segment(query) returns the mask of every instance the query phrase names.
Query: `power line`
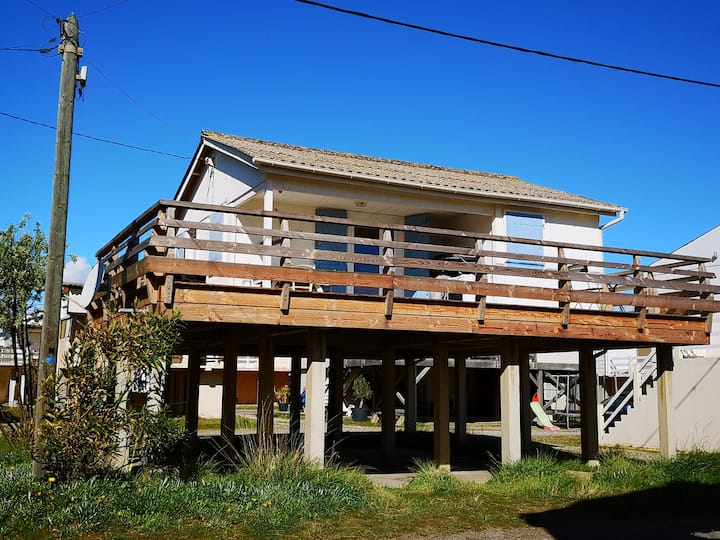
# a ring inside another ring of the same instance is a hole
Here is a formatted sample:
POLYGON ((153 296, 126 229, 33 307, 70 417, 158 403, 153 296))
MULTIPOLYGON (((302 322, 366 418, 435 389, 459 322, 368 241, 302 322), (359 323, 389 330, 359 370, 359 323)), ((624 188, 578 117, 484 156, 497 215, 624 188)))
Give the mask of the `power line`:
MULTIPOLYGON (((151 149, 107 139, 85 134, 73 131, 73 135, 96 141, 145 152, 186 160, 192 159, 188 156, 182 156, 177 154, 151 149)), ((1 111, 0 110, 0 115, 13 119, 49 129, 56 130, 56 126, 15 115, 1 111)))
POLYGON ((92 66, 101 76, 119 92, 132 102, 139 108, 159 122, 177 132, 177 128, 160 117, 128 93, 126 92, 113 81, 93 62, 86 58, 87 63, 92 66))
POLYGON ((102 12, 107 11, 128 2, 128 0, 121 0, 115 3, 91 12, 86 13, 78 16, 80 18, 86 18, 102 12))
POLYGON ((46 14, 47 15, 53 18, 56 22, 60 22, 60 19, 43 7, 37 4, 31 0, 25 0, 25 2, 46 14))
POLYGON ((346 14, 408 28, 472 42, 531 54, 603 68, 630 73, 698 85, 720 88, 720 84, 716 83, 690 79, 609 64, 532 49, 492 41, 465 35, 382 17, 359 11, 346 9, 322 3, 312 0, 295 0, 299 2, 346 14))
POLYGON ((38 52, 42 54, 48 53, 53 51, 54 47, 43 48, 37 49, 26 48, 14 47, 6 47, 4 48, 0 48, 0 51, 7 52, 38 52))

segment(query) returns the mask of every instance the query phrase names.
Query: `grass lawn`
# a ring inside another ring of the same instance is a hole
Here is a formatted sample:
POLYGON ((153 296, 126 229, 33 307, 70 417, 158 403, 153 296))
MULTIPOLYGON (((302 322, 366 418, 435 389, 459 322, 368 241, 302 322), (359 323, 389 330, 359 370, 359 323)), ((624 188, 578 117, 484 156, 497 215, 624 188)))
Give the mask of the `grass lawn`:
POLYGON ((496 470, 493 479, 485 485, 464 482, 427 463, 418 464, 415 479, 407 486, 397 489, 375 487, 361 471, 340 467, 317 468, 303 461, 301 451, 257 451, 227 474, 207 462, 193 470, 145 472, 130 476, 75 482, 36 481, 31 478, 27 454, 0 441, 0 538, 169 539, 288 537, 305 539, 442 537, 473 531, 539 526, 557 537, 573 537, 565 529, 571 526, 588 528, 611 536, 616 520, 640 520, 644 533, 652 532, 653 522, 664 525, 654 536, 662 538, 662 531, 686 534, 710 529, 717 518, 717 502, 720 498, 720 453, 689 453, 671 461, 638 462, 615 452, 605 456, 598 470, 590 471, 578 461, 560 461, 548 456, 539 456, 496 470), (666 523, 671 507, 674 521, 666 523))

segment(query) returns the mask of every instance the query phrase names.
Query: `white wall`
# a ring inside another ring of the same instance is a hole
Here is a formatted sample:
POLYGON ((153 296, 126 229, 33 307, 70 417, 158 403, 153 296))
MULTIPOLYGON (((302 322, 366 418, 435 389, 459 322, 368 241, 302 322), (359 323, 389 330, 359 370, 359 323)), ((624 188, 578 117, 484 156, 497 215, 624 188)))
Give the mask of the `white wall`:
MULTIPOLYGON (((543 240, 602 246, 602 232, 598 226, 598 217, 594 215, 552 211, 542 211, 535 208, 528 208, 518 207, 508 208, 497 206, 495 212, 495 216, 492 227, 493 234, 500 235, 507 235, 506 211, 521 212, 537 215, 542 215, 544 221, 543 230, 543 240)), ((493 282, 497 283, 549 288, 555 289, 558 284, 557 280, 508 276, 493 276, 493 282)), ((535 306, 558 307, 556 303, 548 301, 528 299, 519 300, 499 297, 492 297, 487 300, 493 303, 535 306)), ((602 253, 567 249, 563 255, 568 258, 602 260, 602 253)), ((545 246, 543 250, 543 256, 554 257, 558 256, 557 248, 545 246)), ((581 290, 590 287, 586 282, 572 282, 572 288, 581 290)), ((497 243, 494 248, 500 251, 509 249, 505 243, 497 243)), ((497 258, 493 263, 502 265, 506 263, 505 259, 497 258)), ((547 263, 544 268, 556 269, 558 265, 547 263)), ((590 309, 597 306, 585 305, 581 306, 572 306, 590 309)))
MULTIPOLYGON (((717 396, 720 385, 720 357, 694 358, 685 358, 677 354, 673 377, 673 401, 678 450, 688 450, 699 449, 713 451, 720 451, 720 405, 717 396)), ((633 408, 607 433, 601 433, 601 444, 608 446, 615 445, 646 448, 659 448, 658 431, 657 393, 655 388, 651 388, 633 408)))
POLYGON ((211 371, 201 371, 200 378, 198 416, 204 418, 220 418, 222 409, 222 370, 215 370, 211 371))

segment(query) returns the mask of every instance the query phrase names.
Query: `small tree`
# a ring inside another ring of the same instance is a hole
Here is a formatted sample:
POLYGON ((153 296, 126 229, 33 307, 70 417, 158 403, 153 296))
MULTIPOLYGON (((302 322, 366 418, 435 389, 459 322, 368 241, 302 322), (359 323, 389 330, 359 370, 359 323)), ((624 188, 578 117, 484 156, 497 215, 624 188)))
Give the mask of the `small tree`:
POLYGON ((353 392, 354 397, 359 400, 358 407, 362 408, 365 404, 365 400, 369 400, 373 395, 373 391, 370 384, 367 380, 363 375, 359 375, 353 382, 352 386, 353 392))
POLYGON ((47 261, 47 241, 37 222, 31 232, 26 229, 29 217, 25 216, 17 225, 11 225, 5 230, 0 230, 0 328, 10 335, 13 352, 14 369, 13 378, 19 379, 21 360, 23 372, 28 379, 25 394, 20 398, 24 406, 21 410, 21 414, 28 413, 31 418, 34 401, 34 385, 32 381, 33 368, 28 333, 28 324, 36 309, 44 286, 47 261), (18 348, 21 352, 21 359, 18 355, 18 348))
POLYGON ((124 316, 111 307, 105 320, 84 330, 75 341, 66 358, 66 367, 61 369, 54 381, 50 377, 43 390, 48 406, 48 412, 42 426, 40 442, 35 451, 36 458, 47 472, 59 478, 79 479, 106 474, 118 466, 129 465, 131 460, 155 461, 168 454, 168 439, 180 440, 171 433, 177 424, 165 421, 165 411, 143 408, 138 412, 127 405, 138 372, 151 373, 151 392, 159 394, 167 376, 170 356, 180 339, 178 314, 169 317, 138 311, 124 316))

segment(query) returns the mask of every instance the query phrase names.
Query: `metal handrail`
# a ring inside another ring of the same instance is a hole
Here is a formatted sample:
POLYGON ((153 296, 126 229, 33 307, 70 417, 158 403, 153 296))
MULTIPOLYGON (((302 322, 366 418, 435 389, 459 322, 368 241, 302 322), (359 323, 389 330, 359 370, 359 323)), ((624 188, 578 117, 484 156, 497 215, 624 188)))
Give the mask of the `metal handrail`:
POLYGON ((629 374, 628 378, 622 386, 611 396, 603 407, 602 415, 604 419, 603 426, 603 430, 607 430, 616 420, 624 408, 635 394, 632 390, 636 384, 640 387, 643 387, 649 379, 655 376, 656 371, 656 367, 648 371, 645 369, 651 362, 655 360, 655 352, 645 357, 643 361, 635 371, 641 375, 637 380, 634 374, 629 374), (617 396, 622 396, 625 394, 619 402, 616 399, 617 396))

